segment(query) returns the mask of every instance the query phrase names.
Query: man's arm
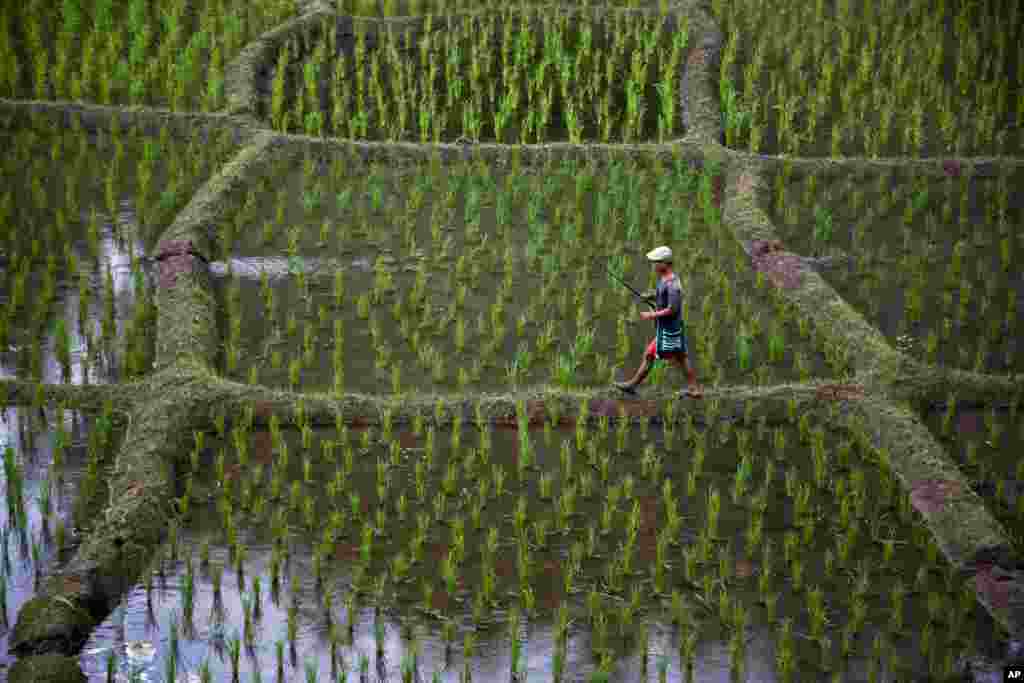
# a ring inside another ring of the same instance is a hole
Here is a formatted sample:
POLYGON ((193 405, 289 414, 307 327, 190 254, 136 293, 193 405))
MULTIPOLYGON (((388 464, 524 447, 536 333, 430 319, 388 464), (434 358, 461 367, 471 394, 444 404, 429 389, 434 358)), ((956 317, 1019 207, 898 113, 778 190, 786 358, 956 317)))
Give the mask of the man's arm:
POLYGON ((668 307, 655 311, 654 317, 679 316, 681 312, 681 289, 677 287, 670 287, 668 290, 668 307))

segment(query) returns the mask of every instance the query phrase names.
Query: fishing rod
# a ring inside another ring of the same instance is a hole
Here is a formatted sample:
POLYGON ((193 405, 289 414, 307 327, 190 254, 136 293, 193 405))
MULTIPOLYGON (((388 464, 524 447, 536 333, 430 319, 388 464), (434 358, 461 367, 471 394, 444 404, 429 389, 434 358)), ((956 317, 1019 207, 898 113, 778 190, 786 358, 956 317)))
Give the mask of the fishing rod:
POLYGON ((650 298, 646 297, 639 292, 612 272, 612 270, 605 265, 603 269, 608 275, 631 291, 634 295, 649 306, 652 310, 656 310, 655 304, 650 298))

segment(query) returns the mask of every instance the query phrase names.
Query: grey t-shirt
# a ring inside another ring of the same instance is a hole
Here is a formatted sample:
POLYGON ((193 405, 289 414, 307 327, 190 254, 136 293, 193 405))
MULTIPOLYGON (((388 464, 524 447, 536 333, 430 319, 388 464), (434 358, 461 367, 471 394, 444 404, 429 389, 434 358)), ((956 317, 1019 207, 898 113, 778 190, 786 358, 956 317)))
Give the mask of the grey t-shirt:
POLYGON ((656 348, 658 353, 669 352, 680 352, 685 350, 682 335, 682 295, 681 284, 677 275, 674 272, 668 280, 659 280, 656 290, 656 306, 658 310, 668 308, 672 309, 672 314, 655 319, 656 325, 656 348))
POLYGON ((674 272, 669 280, 660 279, 658 283, 655 296, 657 309, 672 308, 673 314, 656 319, 658 329, 664 329, 671 332, 678 331, 681 325, 682 307, 682 295, 681 284, 677 275, 674 272))

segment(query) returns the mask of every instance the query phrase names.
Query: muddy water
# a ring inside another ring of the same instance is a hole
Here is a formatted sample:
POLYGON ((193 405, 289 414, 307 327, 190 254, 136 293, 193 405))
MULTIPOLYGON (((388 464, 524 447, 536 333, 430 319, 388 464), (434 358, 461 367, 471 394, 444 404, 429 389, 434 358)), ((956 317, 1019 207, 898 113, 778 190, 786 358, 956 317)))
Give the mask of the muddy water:
MULTIPOLYGON (((596 668, 595 635, 587 620, 586 597, 592 587, 602 591, 609 616, 607 647, 614 663, 610 681, 656 681, 663 661, 668 681, 686 680, 679 628, 671 623, 668 596, 653 592, 654 538, 666 519, 660 491, 666 480, 672 481, 683 523, 667 557, 665 590, 678 589, 693 618, 697 637, 693 681, 730 681, 729 631, 720 621, 717 598, 706 604, 702 588, 686 582, 683 556, 707 523, 706 494, 712 485, 722 493, 719 529, 711 561, 697 567, 696 583, 717 575, 721 550, 735 569, 725 582, 729 596, 747 609, 748 625, 743 634, 747 680, 774 681, 779 622, 771 623, 758 599, 758 580, 764 566, 763 547, 746 556, 743 549, 753 493, 732 500, 731 489, 739 458, 735 433, 722 426, 707 432, 707 456, 694 495, 686 493, 695 455, 678 428, 669 447, 663 432, 652 425, 645 439, 639 428, 628 432, 624 451, 610 455, 607 483, 576 447, 572 428, 530 432, 536 467, 517 480, 518 436, 514 430, 493 429, 489 463, 481 472, 500 464, 508 475, 503 495, 490 494, 477 532, 469 514, 480 477, 465 474, 466 460, 481 438, 473 427, 465 428, 454 451, 451 432, 438 432, 422 504, 415 491, 415 464, 424 457, 425 440, 397 426, 393 436, 400 453, 390 467, 384 533, 375 536, 367 577, 381 576, 399 551, 407 553, 420 514, 430 515, 449 463, 460 463, 445 514, 427 525, 422 564, 412 566, 407 581, 388 582, 379 600, 371 589, 355 601, 351 639, 347 634, 349 597, 360 560, 359 522, 349 519, 318 584, 311 557, 331 511, 349 508, 349 492, 359 492, 361 514, 373 520, 381 502, 376 495, 377 462, 391 460, 387 443, 358 429, 350 433, 354 454, 348 483, 340 495, 324 486, 346 465, 340 446, 332 463, 320 454, 324 441, 340 438, 333 430, 315 431, 307 452, 296 435, 285 434, 290 463, 281 471, 284 500, 268 502, 262 514, 235 512, 240 537, 246 548, 243 584, 230 561, 217 506, 216 457, 225 446, 224 472, 232 488, 268 495, 276 451, 267 432, 251 432, 248 465, 241 467, 233 448, 214 438, 202 455, 193 512, 174 560, 167 553, 154 571, 149 597, 142 581, 94 633, 80 659, 91 680, 105 680, 108 653, 114 652, 119 673, 161 680, 167 670, 172 623, 179 627, 177 673, 186 681, 206 662, 216 680, 231 679, 230 641, 245 635, 244 602, 254 600, 253 582, 260 582, 261 615, 253 621, 253 647, 241 647, 240 680, 277 680, 276 642, 286 642, 288 607, 298 604, 294 658, 285 644, 283 663, 287 680, 305 679, 310 662, 322 681, 331 671, 329 630, 323 596, 331 594, 330 615, 342 634, 337 653, 349 669, 347 680, 395 681, 416 640, 420 680, 457 681, 468 663, 474 681, 510 680, 512 646, 508 630, 508 609, 517 601, 516 548, 512 518, 516 499, 525 496, 528 520, 551 519, 560 491, 589 472, 596 496, 580 497, 565 536, 552 532, 546 547, 537 546, 531 529, 531 587, 536 598, 536 613, 522 620, 520 634, 525 680, 552 680, 554 608, 564 600, 574 620, 569 628, 565 680, 586 681, 596 668), (631 503, 620 499, 607 536, 597 534, 594 557, 584 559, 570 595, 561 590, 562 571, 575 541, 585 542, 587 525, 599 525, 607 489, 629 477, 641 517, 633 574, 616 596, 605 584, 605 565, 620 553, 631 503), (481 586, 481 548, 491 527, 498 529, 496 604, 478 621, 473 620, 472 601, 481 586), (465 557, 455 592, 449 596, 437 567, 452 548, 450 523, 457 513, 465 520, 465 557), (279 595, 270 586, 274 517, 280 508, 288 521, 291 559, 284 565, 279 595), (636 585, 639 601, 631 632, 644 623, 650 636, 646 645, 619 635, 619 609, 636 585), (292 481, 312 501, 313 527, 307 527, 304 514, 284 512, 292 481), (192 557, 195 585, 191 631, 185 627, 182 597, 186 558, 192 557), (214 601, 212 573, 199 564, 203 542, 209 542, 211 563, 224 567, 220 601, 214 601), (442 624, 447 618, 455 624, 454 646, 446 660, 442 624), (461 657, 463 637, 473 631, 477 653, 467 662, 461 657), (560 453, 562 440, 568 440, 573 472, 563 475, 560 453), (552 501, 541 499, 539 475, 553 475, 552 501), (153 645, 152 656, 130 659, 140 641, 153 645), (409 500, 404 522, 394 506, 399 493, 409 500), (423 605, 422 581, 435 588, 429 608, 423 605), (644 466, 653 457, 661 461, 658 474, 644 466), (358 676, 362 657, 368 665, 368 679, 358 676), (259 484, 253 478, 257 467, 264 469, 259 484)), ((888 632, 891 588, 898 577, 914 588, 906 599, 904 628, 890 641, 901 659, 900 670, 882 668, 880 680, 924 680, 928 674, 918 635, 927 618, 923 598, 933 592, 955 600, 961 585, 955 578, 949 592, 942 569, 923 572, 920 585, 913 582, 926 557, 915 539, 926 539, 871 496, 848 570, 825 575, 822 557, 835 544, 839 504, 833 492, 814 488, 816 528, 812 542, 797 552, 805 567, 803 585, 821 585, 835 648, 850 617, 849 599, 861 561, 869 572, 868 611, 864 627, 855 637, 843 680, 866 681, 874 635, 888 632), (884 536, 899 540, 892 564, 883 569, 879 545, 871 541, 874 524, 884 536)), ((767 489, 764 536, 774 544, 772 585, 779 591, 778 616, 793 619, 795 634, 808 633, 805 593, 793 589, 793 576, 782 555, 784 533, 792 528, 794 509, 784 481, 813 482, 812 458, 793 428, 780 428, 787 438, 785 449, 773 455, 772 432, 751 441, 750 491, 762 490, 769 461, 775 474, 767 489)), ((975 608, 951 647, 955 666, 993 638, 988 616, 975 608)), ((817 666, 818 648, 804 637, 794 637, 801 680, 830 680, 817 666)), ((829 478, 862 470, 868 492, 881 490, 876 473, 854 451, 845 465, 830 455, 829 478)), ((830 454, 838 447, 830 430, 826 438, 830 454)))

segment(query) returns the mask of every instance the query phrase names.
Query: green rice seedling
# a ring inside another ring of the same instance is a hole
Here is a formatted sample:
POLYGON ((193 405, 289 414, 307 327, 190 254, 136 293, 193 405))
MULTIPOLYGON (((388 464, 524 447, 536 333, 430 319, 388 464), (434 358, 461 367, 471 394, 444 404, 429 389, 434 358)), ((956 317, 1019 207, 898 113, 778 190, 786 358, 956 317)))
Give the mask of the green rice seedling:
POLYGON ((534 448, 530 439, 528 430, 521 428, 519 435, 519 449, 517 461, 517 467, 518 475, 521 481, 524 479, 526 470, 530 469, 533 465, 533 458, 534 448))
POLYGON ((572 454, 571 447, 568 439, 563 439, 561 450, 558 455, 559 463, 561 467, 561 475, 563 480, 568 481, 572 480, 572 454))
POLYGON ((3 568, 0 572, 0 624, 6 627, 8 624, 7 594, 8 576, 8 568, 3 568))
POLYGON ((546 518, 542 518, 534 521, 532 527, 534 531, 535 541, 537 546, 542 549, 547 548, 548 528, 550 524, 550 519, 546 518))
POLYGON ((553 480, 550 473, 545 472, 541 474, 540 480, 540 497, 544 500, 552 500, 552 486, 553 480))
POLYGON ((4 449, 4 471, 8 500, 15 501, 15 505, 20 505, 23 490, 22 467, 16 462, 15 453, 12 447, 6 446, 4 449))
POLYGON ((506 478, 506 474, 503 467, 499 464, 494 464, 492 467, 492 478, 495 488, 495 497, 501 497, 504 493, 504 483, 506 478))
POLYGON ((720 496, 716 488, 712 486, 708 494, 707 503, 707 526, 708 536, 712 538, 716 536, 721 505, 720 500, 720 496))
POLYGON ((903 629, 903 600, 906 593, 905 588, 901 580, 898 577, 892 588, 890 599, 890 629, 903 629))
POLYGON ((107 673, 106 678, 107 683, 113 683, 115 680, 116 670, 117 672, 116 654, 112 648, 107 654, 106 663, 106 669, 107 673))

